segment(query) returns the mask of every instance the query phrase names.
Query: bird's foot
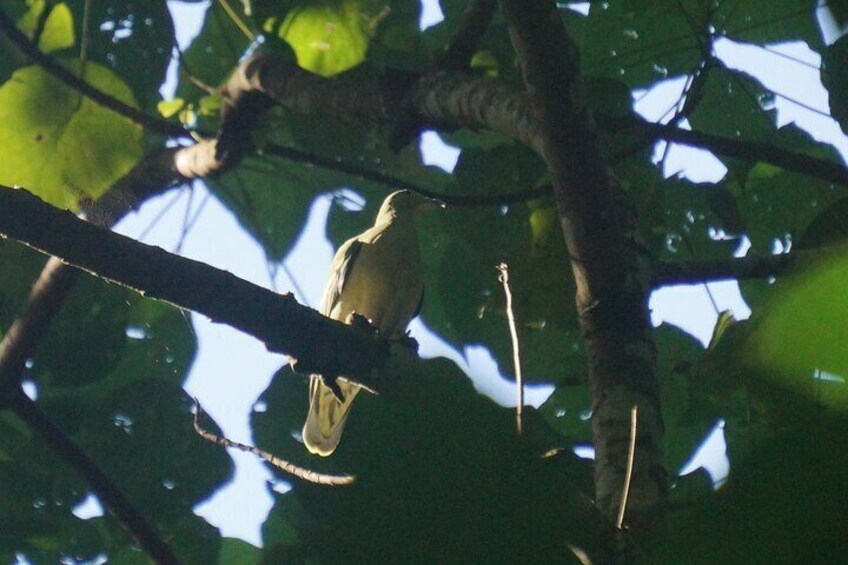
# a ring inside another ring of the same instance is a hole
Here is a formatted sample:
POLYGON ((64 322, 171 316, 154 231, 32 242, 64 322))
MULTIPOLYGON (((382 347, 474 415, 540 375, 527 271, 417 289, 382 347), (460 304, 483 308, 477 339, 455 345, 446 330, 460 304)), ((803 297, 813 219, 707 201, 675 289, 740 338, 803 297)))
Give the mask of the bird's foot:
POLYGON ((409 349, 417 354, 419 348, 419 344, 417 340, 411 336, 410 332, 407 332, 393 340, 402 346, 409 349))
POLYGON ((349 315, 346 323, 355 327, 371 331, 373 333, 377 333, 378 331, 368 318, 356 312, 353 312, 349 315))
POLYGON ((343 403, 345 400, 344 395, 339 385, 337 377, 320 376, 323 382, 333 393, 337 400, 343 403))

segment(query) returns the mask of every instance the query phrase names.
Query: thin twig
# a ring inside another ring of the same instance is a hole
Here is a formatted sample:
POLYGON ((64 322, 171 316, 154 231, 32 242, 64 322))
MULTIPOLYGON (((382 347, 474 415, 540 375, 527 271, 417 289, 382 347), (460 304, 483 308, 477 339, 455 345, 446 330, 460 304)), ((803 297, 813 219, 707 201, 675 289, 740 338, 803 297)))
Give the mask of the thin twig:
POLYGON ((199 420, 205 413, 199 402, 195 397, 195 411, 193 423, 195 431, 204 439, 227 448, 235 448, 254 455, 268 462, 277 468, 296 477, 312 483, 331 486, 341 486, 350 484, 355 481, 355 477, 350 475, 334 475, 324 474, 295 465, 259 448, 230 440, 225 437, 221 437, 205 429, 200 425, 199 420))
POLYGON ((347 174, 363 180, 372 182, 397 189, 407 189, 427 197, 436 198, 443 201, 449 205, 458 207, 497 206, 516 204, 525 202, 549 195, 551 191, 551 185, 544 185, 523 191, 501 194, 486 194, 474 195, 448 194, 430 190, 418 184, 390 175, 333 159, 327 158, 290 147, 269 143, 262 148, 262 153, 296 162, 311 165, 347 174))
POLYGON ((38 404, 19 391, 9 397, 9 408, 62 457, 88 484, 107 510, 112 513, 133 537, 143 551, 158 564, 179 564, 178 560, 171 549, 112 481, 83 450, 79 445, 42 411, 38 404))
POLYGON ((632 474, 634 466, 637 431, 638 406, 634 405, 631 410, 631 420, 630 439, 627 465, 624 483, 622 491, 621 500, 616 525, 616 529, 622 529, 632 478, 632 474))
POLYGON ((656 262, 653 267, 653 274, 651 286, 654 289, 666 286, 682 284, 696 284, 726 280, 739 280, 762 279, 786 273, 794 264, 807 262, 839 252, 840 247, 806 250, 794 250, 788 253, 761 256, 757 255, 716 259, 669 262, 656 262))
POLYGON ((253 41, 256 39, 255 35, 239 17, 235 10, 230 6, 227 0, 218 0, 219 4, 233 23, 245 36, 248 40, 253 41))
POLYGON ((501 263, 496 267, 500 273, 499 280, 503 287, 506 299, 506 311, 511 335, 516 382, 517 395, 516 420, 517 431, 520 435, 522 431, 522 414, 524 402, 524 389, 520 353, 520 345, 514 313, 512 295, 509 284, 508 264, 501 263))
POLYGON ((81 69, 80 76, 81 80, 85 80, 89 51, 90 35, 91 5, 91 0, 85 0, 83 10, 83 18, 80 42, 80 52, 79 56, 81 69))
POLYGON ((771 144, 739 140, 698 131, 686 130, 673 125, 659 124, 634 117, 619 117, 596 114, 596 118, 600 127, 609 131, 630 132, 642 135, 647 140, 652 141, 660 139, 688 146, 705 149, 721 155, 762 162, 774 165, 790 171, 796 172, 836 183, 848 187, 848 171, 843 164, 784 149, 771 144))

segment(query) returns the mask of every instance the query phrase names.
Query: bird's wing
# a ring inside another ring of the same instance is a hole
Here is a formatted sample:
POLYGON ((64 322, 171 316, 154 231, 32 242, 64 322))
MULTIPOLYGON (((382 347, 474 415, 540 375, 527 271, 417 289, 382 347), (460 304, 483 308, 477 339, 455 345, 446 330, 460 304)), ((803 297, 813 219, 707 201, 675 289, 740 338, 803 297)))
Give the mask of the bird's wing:
MULTIPOLYGON (((312 375, 310 379, 309 400, 310 405, 307 419, 303 429, 303 439, 310 452, 324 456, 331 455, 338 443, 352 403, 360 387, 343 381, 336 381, 335 385, 343 398, 339 398, 332 388, 325 383, 320 375, 312 375)), ((332 261, 328 281, 319 310, 324 315, 331 316, 334 309, 340 298, 364 244, 361 235, 344 243, 338 250, 332 261)))
POLYGON ((353 268, 355 261, 363 246, 363 242, 358 238, 354 238, 349 240, 339 248, 332 262, 328 282, 322 300, 320 307, 320 312, 325 315, 329 316, 342 293, 345 283, 349 278, 353 268))

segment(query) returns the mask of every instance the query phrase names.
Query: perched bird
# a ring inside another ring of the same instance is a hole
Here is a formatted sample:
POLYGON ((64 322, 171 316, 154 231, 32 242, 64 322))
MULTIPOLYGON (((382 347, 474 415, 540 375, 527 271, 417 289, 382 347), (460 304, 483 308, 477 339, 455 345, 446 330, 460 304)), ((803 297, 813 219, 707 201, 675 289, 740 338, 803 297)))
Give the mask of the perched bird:
MULTIPOLYGON (((391 193, 382 204, 373 227, 347 241, 339 248, 332 262, 329 278, 319 311, 328 317, 352 324, 354 313, 363 316, 386 338, 397 338, 403 336, 408 324, 419 312, 423 295, 423 279, 415 219, 420 212, 428 208, 443 207, 443 203, 406 190, 391 193)), ((310 380, 309 411, 302 433, 303 440, 310 453, 326 456, 332 454, 338 444, 353 401, 362 387, 343 380, 335 382, 333 388, 324 382, 320 375, 311 375, 310 380)))

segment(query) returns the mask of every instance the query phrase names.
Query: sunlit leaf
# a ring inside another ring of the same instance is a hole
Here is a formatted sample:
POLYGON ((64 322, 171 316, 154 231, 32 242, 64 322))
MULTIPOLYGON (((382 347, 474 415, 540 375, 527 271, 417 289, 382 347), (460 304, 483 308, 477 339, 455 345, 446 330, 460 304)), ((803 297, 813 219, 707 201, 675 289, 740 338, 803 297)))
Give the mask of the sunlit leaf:
POLYGON ((848 337, 848 327, 844 322, 848 313, 848 297, 844 291, 848 273, 848 256, 844 251, 837 254, 832 253, 805 272, 785 279, 759 320, 754 336, 753 353, 757 364, 765 370, 776 383, 813 400, 826 388, 829 401, 834 406, 848 407, 848 352, 843 345, 848 337), (823 377, 819 371, 831 374, 823 377))
POLYGON ((334 0, 330 2, 300 4, 288 12, 279 30, 280 36, 291 45, 297 56, 298 64, 305 69, 326 77, 332 76, 356 66, 364 61, 369 45, 369 41, 380 21, 386 14, 379 11, 380 4, 365 0, 334 0))
POLYGON ((32 39, 39 21, 43 17, 44 9, 50 9, 49 14, 44 22, 38 41, 38 46, 43 52, 48 53, 72 46, 75 42, 73 19, 70 9, 66 3, 51 4, 48 8, 46 0, 37 0, 28 2, 29 6, 25 15, 18 23, 20 29, 32 39))
MULTIPOLYGON (((95 199, 102 195, 114 182, 133 167, 141 156, 141 127, 88 99, 38 67, 28 67, 18 71, 0 89, 0 145, 7 148, 5 157, 0 164, 0 183, 24 186, 46 201, 58 207, 76 209, 81 198, 95 199)), ((87 63, 85 70, 85 80, 97 88, 128 104, 134 105, 133 97, 127 86, 109 70, 93 63, 87 63)), ((71 62, 68 67, 76 74, 80 74, 79 62, 71 62)))

